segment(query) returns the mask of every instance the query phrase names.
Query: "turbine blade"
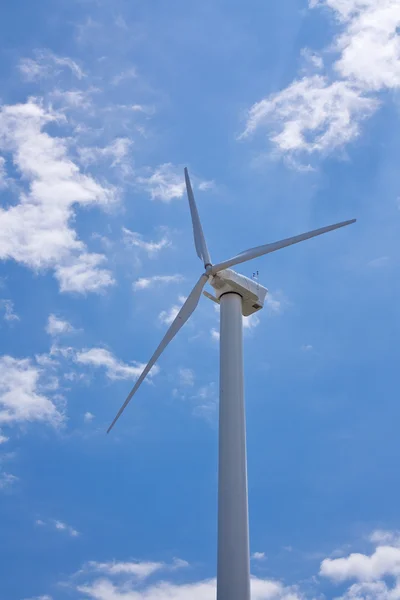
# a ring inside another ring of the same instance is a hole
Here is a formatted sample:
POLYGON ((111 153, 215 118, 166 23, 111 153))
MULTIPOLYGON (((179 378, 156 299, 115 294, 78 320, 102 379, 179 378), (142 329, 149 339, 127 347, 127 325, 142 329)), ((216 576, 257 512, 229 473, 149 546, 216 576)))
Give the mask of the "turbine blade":
POLYGON ((204 287, 208 279, 207 275, 203 274, 195 286, 185 302, 159 345, 129 394, 107 431, 109 433, 144 380, 149 372, 156 362, 166 347, 171 341, 186 322, 194 311, 198 304, 204 287))
POLYGON ((204 266, 211 265, 210 257, 206 243, 202 227, 193 192, 187 168, 184 169, 186 186, 192 221, 195 245, 197 254, 204 264, 204 266))
POLYGON ((353 219, 348 221, 342 222, 315 230, 276 242, 260 246, 247 250, 228 260, 220 263, 213 266, 211 272, 215 274, 222 270, 264 255, 286 247, 306 240, 354 223, 357 219, 353 219))

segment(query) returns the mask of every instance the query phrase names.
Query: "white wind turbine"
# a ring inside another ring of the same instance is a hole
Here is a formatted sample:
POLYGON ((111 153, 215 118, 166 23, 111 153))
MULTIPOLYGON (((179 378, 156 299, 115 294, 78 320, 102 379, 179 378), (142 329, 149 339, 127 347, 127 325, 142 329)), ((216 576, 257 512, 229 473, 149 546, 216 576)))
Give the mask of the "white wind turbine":
POLYGON ((199 301, 207 280, 215 290, 215 297, 204 291, 207 297, 220 304, 220 378, 218 488, 218 554, 217 577, 217 600, 250 600, 250 575, 246 443, 243 364, 243 344, 242 315, 248 316, 262 308, 268 290, 253 280, 234 272, 230 267, 353 223, 355 219, 328 226, 276 242, 249 249, 225 261, 213 265, 206 243, 187 170, 185 168, 185 179, 192 220, 196 251, 206 270, 201 276, 117 414, 107 432, 111 430, 153 366, 167 346, 193 313, 199 301))

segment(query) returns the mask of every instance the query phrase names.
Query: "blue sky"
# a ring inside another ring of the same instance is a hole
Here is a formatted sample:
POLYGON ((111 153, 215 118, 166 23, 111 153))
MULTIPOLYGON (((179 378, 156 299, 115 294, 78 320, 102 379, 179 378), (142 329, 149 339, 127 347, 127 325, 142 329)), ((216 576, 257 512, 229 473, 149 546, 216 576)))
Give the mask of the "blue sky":
POLYGON ((90 0, 28 3, 17 0, 2 9, 0 68, 0 597, 5 600, 209 600, 215 596, 218 354, 218 312, 205 297, 109 437, 104 432, 202 270, 193 246, 189 211, 184 193, 183 166, 189 167, 212 258, 219 261, 248 248, 353 217, 358 224, 241 266, 238 271, 250 277, 255 269, 270 293, 263 312, 244 323, 253 599, 257 600, 327 598, 392 600, 399 597, 400 581, 398 397, 399 281, 399 173, 400 0, 289 0, 280 3, 209 1, 199 3, 90 0))

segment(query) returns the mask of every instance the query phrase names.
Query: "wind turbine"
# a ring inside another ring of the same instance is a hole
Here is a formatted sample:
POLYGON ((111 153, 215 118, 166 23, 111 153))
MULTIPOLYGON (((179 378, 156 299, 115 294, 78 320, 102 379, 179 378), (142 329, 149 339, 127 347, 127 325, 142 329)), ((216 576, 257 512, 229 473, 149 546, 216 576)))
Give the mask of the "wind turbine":
POLYGON ((268 290, 257 282, 233 271, 231 267, 325 233, 354 223, 355 219, 338 223, 279 241, 249 249, 225 261, 213 264, 207 247, 188 172, 185 167, 184 174, 192 221, 195 247, 198 256, 202 261, 205 269, 131 391, 107 431, 109 433, 161 354, 196 309, 205 285, 208 281, 215 291, 215 296, 204 292, 207 297, 220 304, 220 380, 219 425, 218 492, 218 535, 217 600, 250 600, 250 570, 248 516, 246 440, 244 393, 242 316, 248 316, 262 309, 268 290))

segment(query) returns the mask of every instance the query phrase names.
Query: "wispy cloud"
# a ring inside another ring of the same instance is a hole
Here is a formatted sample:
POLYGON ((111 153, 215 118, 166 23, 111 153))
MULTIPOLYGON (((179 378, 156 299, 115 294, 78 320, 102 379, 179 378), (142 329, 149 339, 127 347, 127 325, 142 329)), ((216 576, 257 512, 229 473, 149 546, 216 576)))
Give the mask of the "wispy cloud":
POLYGON ((90 412, 86 412, 83 418, 85 423, 89 423, 92 422, 95 417, 95 415, 90 412))
POLYGON ((3 318, 7 321, 10 322, 20 321, 20 317, 14 312, 14 304, 12 300, 8 299, 0 299, 0 310, 2 309, 4 312, 3 318))
POLYGON ((255 313, 251 315, 243 318, 243 326, 244 330, 248 330, 249 331, 254 329, 260 324, 260 320, 259 316, 255 313))
POLYGON ((381 256, 383 257, 376 258, 368 262, 368 266, 374 268, 382 268, 388 265, 391 259, 387 256, 381 256))
POLYGON ((212 328, 210 332, 212 340, 217 341, 221 340, 220 339, 220 333, 217 329, 213 328, 212 328))
MULTIPOLYGON (((169 163, 164 163, 153 169, 147 168, 147 174, 142 175, 138 174, 136 177, 136 182, 138 186, 148 192, 152 200, 159 200, 163 202, 168 203, 175 199, 183 198, 186 189, 183 172, 183 167, 169 163)), ((192 185, 201 191, 207 191, 215 188, 215 181, 199 180, 197 177, 193 178, 192 185)))
POLYGON ((71 537, 77 537, 80 535, 79 531, 74 528, 61 520, 53 519, 46 521, 38 518, 35 522, 36 526, 41 527, 49 528, 55 531, 61 532, 66 534, 71 537))
POLYGON ((178 274, 172 275, 154 276, 146 278, 140 278, 133 283, 133 287, 134 291, 149 289, 154 287, 158 284, 163 284, 178 283, 183 281, 183 276, 178 274))
POLYGON ((64 334, 71 333, 75 332, 75 329, 69 322, 59 318, 53 314, 49 314, 48 321, 46 327, 46 332, 51 336, 58 336, 64 334))
MULTIPOLYGON (((91 366, 98 368, 104 368, 107 376, 110 380, 129 379, 136 379, 142 372, 145 366, 145 364, 135 362, 131 364, 127 364, 119 360, 109 351, 103 348, 92 348, 79 351, 75 354, 73 360, 79 364, 91 366)), ((158 373, 159 369, 157 366, 154 366, 149 373, 149 377, 151 377, 158 373)))
POLYGON ((136 232, 133 232, 123 227, 123 235, 124 243, 128 246, 141 249, 150 257, 154 257, 162 250, 170 246, 171 246, 171 242, 167 236, 163 236, 159 241, 148 241, 144 240, 142 235, 136 232))
POLYGON ((22 59, 19 64, 20 71, 26 80, 31 81, 54 77, 64 69, 68 69, 76 78, 81 79, 86 76, 81 67, 73 60, 71 58, 58 56, 48 50, 37 50, 35 53, 35 59, 27 58, 22 59))
POLYGON ((215 382, 212 382, 200 387, 192 397, 196 404, 196 405, 193 411, 194 416, 202 418, 210 422, 214 420, 218 404, 217 389, 215 382))
POLYGON ((179 380, 179 384, 182 386, 188 386, 190 387, 194 385, 195 379, 195 375, 193 370, 188 368, 180 368, 178 374, 179 380))
POLYGON ((131 68, 125 70, 116 75, 112 78, 112 84, 116 86, 117 85, 124 81, 132 79, 137 77, 137 71, 135 67, 131 67, 131 68))
POLYGON ((254 552, 251 556, 252 559, 257 561, 261 561, 266 560, 266 554, 263 552, 254 552))
POLYGON ((186 300, 186 297, 180 295, 178 299, 179 304, 174 304, 170 309, 162 311, 159 315, 159 320, 163 323, 169 325, 174 321, 178 314, 183 304, 186 300))
POLYGON ((274 293, 268 292, 265 301, 265 308, 269 316, 276 316, 282 314, 289 304, 289 301, 281 291, 277 291, 274 293))
POLYGON ((311 352, 313 350, 313 346, 310 344, 305 344, 301 346, 301 350, 304 352, 311 352))
POLYGON ((12 474, 0 470, 0 491, 6 490, 10 488, 18 481, 18 477, 12 474))
POLYGON ((138 176, 136 180, 139 185, 148 192, 153 200, 160 200, 167 203, 175 199, 180 198, 184 195, 185 189, 185 184, 183 176, 183 170, 178 168, 170 163, 166 163, 159 166, 155 169, 147 176, 138 176))
POLYGON ((0 156, 0 191, 8 186, 8 182, 6 166, 6 162, 4 158, 5 157, 0 156))
POLYGON ((112 168, 120 167, 125 175, 130 174, 132 171, 128 159, 133 141, 126 137, 116 137, 111 143, 104 147, 92 146, 79 148, 78 151, 81 163, 86 166, 103 161, 108 162, 112 168))

